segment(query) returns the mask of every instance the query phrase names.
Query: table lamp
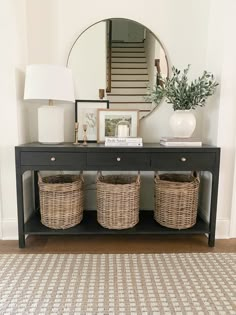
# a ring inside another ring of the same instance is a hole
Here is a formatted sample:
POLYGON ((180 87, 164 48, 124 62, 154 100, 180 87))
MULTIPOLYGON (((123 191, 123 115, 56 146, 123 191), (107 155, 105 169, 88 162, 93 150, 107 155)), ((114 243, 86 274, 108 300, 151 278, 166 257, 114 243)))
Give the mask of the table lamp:
POLYGON ((60 143, 64 142, 64 108, 57 106, 52 101, 60 101, 73 102, 75 101, 74 90, 74 86, 72 76, 72 71, 68 68, 61 66, 41 64, 27 65, 26 71, 24 95, 24 100, 47 100, 48 104, 38 108, 38 141, 41 143, 60 143))

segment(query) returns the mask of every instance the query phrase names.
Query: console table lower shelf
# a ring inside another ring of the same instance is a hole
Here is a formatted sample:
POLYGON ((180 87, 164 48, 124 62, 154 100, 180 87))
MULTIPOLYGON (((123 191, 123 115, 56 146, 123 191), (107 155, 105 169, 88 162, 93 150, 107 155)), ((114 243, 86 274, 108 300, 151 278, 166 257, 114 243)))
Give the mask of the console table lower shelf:
POLYGON ((95 210, 88 210, 84 212, 83 219, 80 224, 70 228, 66 229, 52 229, 45 226, 40 222, 40 215, 38 211, 34 213, 31 217, 25 224, 25 234, 56 235, 82 235, 107 234, 105 235, 114 234, 124 235, 151 234, 176 234, 174 235, 181 234, 207 234, 210 232, 209 228, 209 224, 205 222, 199 217, 197 217, 197 222, 193 227, 186 229, 180 229, 182 230, 167 228, 162 226, 155 221, 153 217, 153 211, 149 210, 144 210, 140 211, 140 218, 139 222, 136 226, 132 228, 119 230, 103 228, 97 221, 97 214, 95 210))

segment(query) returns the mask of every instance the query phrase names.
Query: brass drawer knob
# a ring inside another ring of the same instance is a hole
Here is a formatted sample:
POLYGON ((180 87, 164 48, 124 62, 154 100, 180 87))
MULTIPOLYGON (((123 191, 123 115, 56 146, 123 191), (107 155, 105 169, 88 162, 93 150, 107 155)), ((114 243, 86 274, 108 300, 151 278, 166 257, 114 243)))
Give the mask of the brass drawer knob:
POLYGON ((122 160, 121 159, 120 157, 117 157, 117 160, 118 162, 122 160))
POLYGON ((53 162, 57 159, 55 157, 51 157, 51 161, 53 162))
POLYGON ((183 157, 182 156, 180 160, 182 161, 180 162, 186 162, 187 160, 187 158, 183 157))

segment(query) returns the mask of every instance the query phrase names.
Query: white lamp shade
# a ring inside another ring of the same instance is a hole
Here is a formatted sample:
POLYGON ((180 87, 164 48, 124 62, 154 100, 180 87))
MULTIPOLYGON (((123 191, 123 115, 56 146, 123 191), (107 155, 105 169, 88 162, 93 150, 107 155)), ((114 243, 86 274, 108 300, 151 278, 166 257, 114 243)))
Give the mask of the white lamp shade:
MULTIPOLYGON (((54 100, 74 102, 75 100, 74 91, 74 87, 71 69, 62 66, 39 64, 27 66, 26 71, 24 95, 24 99, 45 100, 54 100)), ((64 109, 56 106, 47 106, 38 107, 38 141, 42 143, 60 143, 64 141, 64 109)))
POLYGON ((61 66, 40 64, 36 64, 27 66, 26 70, 25 85, 24 95, 24 99, 34 99, 55 100, 75 102, 74 90, 74 87, 71 69, 61 66))

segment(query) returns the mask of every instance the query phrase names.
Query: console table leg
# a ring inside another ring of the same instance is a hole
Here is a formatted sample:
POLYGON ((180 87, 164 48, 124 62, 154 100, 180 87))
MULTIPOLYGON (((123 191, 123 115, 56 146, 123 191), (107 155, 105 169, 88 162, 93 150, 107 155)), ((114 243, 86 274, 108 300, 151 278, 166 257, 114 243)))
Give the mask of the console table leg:
POLYGON ((22 179, 23 181, 22 175, 19 170, 16 174, 17 193, 17 200, 18 218, 18 230, 19 242, 19 246, 20 248, 24 248, 25 247, 25 243, 24 224, 24 211, 23 192, 23 186, 22 179))
POLYGON ((215 235, 212 235, 212 233, 210 233, 208 239, 208 246, 210 247, 214 247, 215 245, 215 235))
POLYGON ((34 177, 34 200, 35 210, 37 211, 39 208, 39 195, 38 180, 38 171, 33 171, 34 177))
POLYGON ((25 248, 25 235, 24 234, 20 234, 19 232, 19 248, 25 248))
POLYGON ((212 185, 211 194, 210 213, 210 230, 208 242, 208 246, 213 247, 214 247, 215 243, 215 236, 216 222, 217 202, 218 191, 219 171, 219 158, 217 162, 217 166, 215 169, 212 173, 212 185))

